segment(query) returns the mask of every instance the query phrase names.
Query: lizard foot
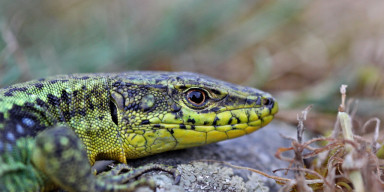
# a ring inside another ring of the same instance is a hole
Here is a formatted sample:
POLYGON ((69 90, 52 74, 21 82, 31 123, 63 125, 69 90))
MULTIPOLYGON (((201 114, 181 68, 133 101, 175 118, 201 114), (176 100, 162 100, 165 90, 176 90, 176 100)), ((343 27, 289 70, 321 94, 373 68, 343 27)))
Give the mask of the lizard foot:
POLYGON ((181 177, 179 171, 171 166, 169 166, 161 164, 148 164, 137 168, 133 168, 125 164, 118 164, 117 166, 112 168, 110 171, 101 173, 97 176, 101 176, 100 179, 107 181, 110 183, 122 184, 130 182, 129 183, 129 184, 133 183, 133 185, 141 185, 146 184, 152 188, 154 189, 155 185, 154 181, 150 179, 147 179, 148 182, 142 180, 144 179, 135 180, 142 175, 151 171, 163 171, 172 174, 175 179, 174 184, 178 184, 180 180, 181 177))

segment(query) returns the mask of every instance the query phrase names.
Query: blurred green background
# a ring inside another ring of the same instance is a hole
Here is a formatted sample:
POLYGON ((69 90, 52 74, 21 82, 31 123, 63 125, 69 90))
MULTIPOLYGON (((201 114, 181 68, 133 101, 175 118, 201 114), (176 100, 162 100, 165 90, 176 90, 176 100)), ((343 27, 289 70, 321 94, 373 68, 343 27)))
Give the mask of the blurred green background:
POLYGON ((322 129, 333 125, 334 116, 327 116, 336 113, 340 101, 339 86, 343 83, 348 84, 348 97, 359 99, 358 117, 382 116, 384 88, 383 84, 384 32, 383 11, 384 1, 376 0, 346 0, 330 1, 318 0, 314 1, 298 0, 247 0, 243 1, 231 0, 212 1, 200 0, 127 1, 119 0, 110 1, 94 0, 36 0, 32 1, 18 0, 0 0, 0 87, 46 76, 57 74, 95 72, 113 72, 137 70, 189 71, 203 73, 224 80, 239 84, 256 87, 270 92, 276 96, 281 106, 280 118, 286 121, 296 121, 296 113, 309 104, 314 104, 315 119, 310 126, 322 129))

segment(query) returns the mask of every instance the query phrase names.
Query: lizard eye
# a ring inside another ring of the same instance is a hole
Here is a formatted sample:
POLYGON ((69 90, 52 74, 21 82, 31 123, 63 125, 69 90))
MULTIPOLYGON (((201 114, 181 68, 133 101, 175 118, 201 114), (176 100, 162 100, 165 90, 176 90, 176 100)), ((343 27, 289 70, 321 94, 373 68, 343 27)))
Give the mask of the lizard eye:
POLYGON ((204 90, 196 89, 190 89, 186 94, 187 101, 193 105, 193 106, 198 107, 202 107, 205 103, 207 98, 207 94, 204 90))

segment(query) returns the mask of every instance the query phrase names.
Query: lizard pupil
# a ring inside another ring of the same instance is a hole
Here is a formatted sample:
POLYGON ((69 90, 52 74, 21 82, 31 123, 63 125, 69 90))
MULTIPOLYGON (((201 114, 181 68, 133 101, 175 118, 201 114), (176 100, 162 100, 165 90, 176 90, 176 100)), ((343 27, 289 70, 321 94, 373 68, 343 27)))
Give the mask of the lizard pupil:
POLYGON ((116 105, 112 102, 114 101, 110 101, 110 111, 112 119, 113 122, 117 125, 118 125, 118 121, 117 110, 116 105))
POLYGON ((200 106, 205 103, 206 97, 206 93, 204 91, 196 89, 194 89, 189 91, 188 90, 187 97, 188 101, 194 105, 200 106))

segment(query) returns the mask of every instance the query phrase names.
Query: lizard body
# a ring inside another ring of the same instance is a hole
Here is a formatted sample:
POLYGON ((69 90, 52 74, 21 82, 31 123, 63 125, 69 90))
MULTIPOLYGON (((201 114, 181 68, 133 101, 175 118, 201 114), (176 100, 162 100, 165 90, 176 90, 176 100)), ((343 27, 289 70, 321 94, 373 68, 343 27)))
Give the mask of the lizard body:
POLYGON ((198 146, 233 138, 250 133, 269 123, 278 109, 277 104, 269 94, 253 88, 239 86, 194 73, 180 72, 128 72, 109 74, 83 74, 61 75, 14 85, 0 90, 0 191, 26 191, 49 190, 58 186, 69 191, 110 191, 124 189, 124 185, 115 185, 107 179, 101 180, 91 174, 90 167, 96 160, 109 159, 124 163, 128 160, 166 151, 198 146))

